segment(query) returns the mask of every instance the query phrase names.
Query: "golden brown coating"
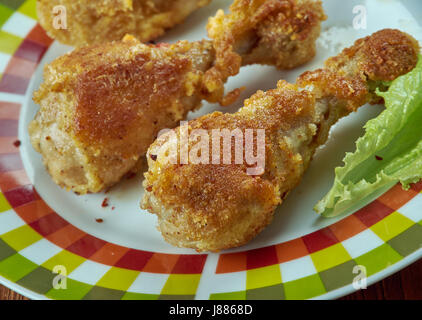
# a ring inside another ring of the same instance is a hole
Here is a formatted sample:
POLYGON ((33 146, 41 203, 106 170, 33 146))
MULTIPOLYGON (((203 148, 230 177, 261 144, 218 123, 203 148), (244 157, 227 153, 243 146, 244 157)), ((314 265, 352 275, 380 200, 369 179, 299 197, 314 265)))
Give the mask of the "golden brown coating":
MULTIPOLYGON (((226 101, 230 99, 223 99, 223 86, 225 81, 218 72, 210 76, 207 72, 216 64, 216 49, 212 41, 202 41, 191 43, 183 41, 173 45, 145 45, 129 36, 122 41, 80 48, 59 58, 45 68, 44 82, 34 96, 34 100, 41 107, 35 119, 30 126, 30 136, 35 149, 43 155, 43 160, 54 181, 61 186, 79 193, 98 192, 116 183, 129 171, 138 169, 138 161, 143 157, 160 130, 177 126, 179 121, 185 119, 187 113, 199 107, 202 99, 226 101)), ((238 53, 241 60, 243 56, 248 56, 260 45, 255 36, 249 37, 232 32, 233 25, 229 24, 219 31, 233 35, 235 47, 238 41, 244 44, 249 41, 248 49, 238 53)), ((249 24, 250 29, 254 29, 267 22, 264 18, 257 24, 249 24)), ((230 20, 237 16, 239 12, 234 10, 226 17, 230 20)), ((235 92, 228 95, 231 99, 236 96, 235 92)), ((313 50, 309 51, 309 60, 313 55, 313 50)), ((290 48, 286 42, 286 51, 290 48)), ((248 58, 250 64, 255 62, 248 58)), ((319 25, 314 27, 319 30, 319 25)))
POLYGON ((78 47, 90 44, 97 44, 115 40, 121 40, 125 34, 133 34, 141 41, 145 42, 155 39, 163 34, 168 29, 182 22, 192 12, 210 3, 211 0, 174 0, 170 1, 156 0, 37 0, 37 12, 40 23, 50 36, 62 43, 78 47), (58 6, 66 7, 67 25, 65 30, 55 27, 54 22, 58 21, 59 15, 53 9, 58 6))
POLYGON ((215 93, 215 98, 208 100, 220 101, 224 88, 220 83, 219 90, 210 90, 213 86, 219 86, 210 79, 214 78, 224 82, 229 77, 237 74, 241 66, 255 63, 273 65, 280 69, 291 69, 310 61, 316 54, 316 40, 319 36, 321 23, 326 17, 320 0, 235 0, 230 8, 231 14, 224 14, 224 10, 219 10, 215 17, 209 19, 207 28, 209 36, 214 40, 214 46, 216 50, 216 65, 206 73, 208 89, 215 93))
POLYGON ((55 182, 61 186, 79 193, 97 192, 119 181, 122 176, 134 168, 158 133, 162 128, 173 127, 190 111, 199 106, 200 98, 197 92, 200 88, 199 82, 202 73, 212 65, 213 57, 211 43, 206 41, 193 43, 183 41, 167 46, 147 46, 130 37, 126 37, 122 42, 96 46, 77 50, 58 59, 46 66, 44 75, 45 81, 34 95, 34 101, 40 105, 40 110, 29 128, 32 143, 37 151, 42 153, 44 162, 55 182))
MULTIPOLYGON (((198 251, 217 251, 242 245, 252 239, 271 222, 276 208, 293 188, 298 184, 317 147, 326 142, 331 126, 339 119, 366 103, 378 101, 374 91, 377 87, 383 87, 385 81, 394 79, 415 67, 420 46, 411 36, 396 30, 386 29, 360 40, 337 56, 328 60, 324 69, 304 73, 294 85, 280 80, 276 89, 265 92, 259 91, 245 102, 244 107, 234 114, 214 113, 189 122, 186 130, 204 129, 212 136, 212 129, 240 129, 243 133, 247 129, 265 129, 265 172, 259 176, 247 174, 247 158, 240 164, 176 164, 169 162, 165 150, 170 150, 172 145, 180 142, 181 128, 161 137, 149 148, 147 156, 149 167, 144 183, 145 191, 142 207, 158 216, 159 228, 165 240, 176 246, 192 248, 198 251), (384 69, 383 63, 390 67, 384 69)), ((230 153, 235 154, 236 145, 232 139, 230 153)), ((195 147, 197 141, 193 140, 189 142, 189 148, 195 147)))

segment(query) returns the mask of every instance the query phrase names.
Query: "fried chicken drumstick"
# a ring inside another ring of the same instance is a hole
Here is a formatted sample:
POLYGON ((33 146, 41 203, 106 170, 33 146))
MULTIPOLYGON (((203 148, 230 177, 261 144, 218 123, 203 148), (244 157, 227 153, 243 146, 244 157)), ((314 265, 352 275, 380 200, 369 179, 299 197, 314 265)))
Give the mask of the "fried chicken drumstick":
POLYGON ((156 0, 43 0, 37 0, 37 12, 41 26, 45 29, 50 36, 62 43, 78 47, 89 44, 97 44, 115 40, 121 40, 125 34, 130 33, 137 37, 140 41, 147 42, 163 35, 166 30, 182 22, 186 17, 199 8, 209 4, 211 0, 174 0, 168 1, 156 0), (60 8, 66 8, 66 26, 56 24, 63 22, 59 14, 64 14, 60 8))
MULTIPOLYGON (((214 113, 189 122, 186 129, 190 133, 200 128, 211 134, 212 129, 227 129, 231 131, 238 128, 243 132, 247 129, 265 129, 265 171, 260 177, 247 174, 248 166, 245 159, 242 164, 212 164, 209 158, 209 164, 176 164, 168 160, 164 150, 170 150, 170 145, 179 143, 181 130, 173 129, 177 139, 169 139, 169 133, 159 138, 149 149, 147 156, 149 167, 144 183, 145 191, 142 207, 158 216, 159 229, 165 240, 176 246, 192 248, 198 251, 217 251, 243 245, 260 233, 271 221, 276 208, 299 182, 317 147, 325 143, 331 126, 341 118, 356 110, 364 104, 381 102, 375 93, 376 88, 385 89, 386 81, 390 81, 412 70, 418 61, 419 44, 410 36, 397 30, 386 29, 358 41, 339 55, 327 60, 324 68, 302 74, 294 85, 280 80, 276 89, 265 92, 259 91, 245 102, 244 107, 234 114, 214 113)), ((189 149, 197 142, 189 140, 189 149)), ((182 154, 178 151, 177 158, 182 154)))
POLYGON ((161 129, 175 127, 189 112, 198 108, 202 99, 227 105, 235 98, 238 90, 224 97, 224 83, 228 77, 237 73, 241 65, 256 63, 274 64, 282 68, 292 68, 309 60, 315 55, 315 41, 319 34, 321 21, 325 19, 320 0, 236 0, 229 14, 225 15, 220 12, 215 19, 211 19, 208 27, 216 41, 207 40, 190 43, 182 41, 172 45, 145 45, 128 35, 123 41, 81 48, 59 58, 45 67, 44 82, 34 96, 34 101, 41 107, 28 129, 34 148, 42 154, 44 163, 53 179, 58 185, 82 194, 104 190, 117 182, 127 173, 138 169, 149 147, 161 129), (248 14, 248 7, 256 9, 255 14, 248 14), (272 38, 279 39, 271 46, 272 38))

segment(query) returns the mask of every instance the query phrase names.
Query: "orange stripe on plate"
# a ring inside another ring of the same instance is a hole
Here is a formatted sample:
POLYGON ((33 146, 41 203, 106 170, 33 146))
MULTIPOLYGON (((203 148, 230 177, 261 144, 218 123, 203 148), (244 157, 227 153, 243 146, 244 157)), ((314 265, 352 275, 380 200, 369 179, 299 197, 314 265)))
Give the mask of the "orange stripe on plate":
POLYGON ((335 235, 339 241, 343 241, 350 238, 363 231, 367 229, 367 228, 356 216, 352 215, 330 226, 329 227, 329 228, 335 235))
POLYGON ((14 209, 19 216, 28 224, 37 221, 37 220, 54 212, 43 200, 38 200, 31 202, 18 207, 14 209))
POLYGON ((275 246, 277 254, 278 259, 278 263, 281 263, 296 259, 305 256, 309 254, 308 250, 305 244, 302 239, 303 238, 299 238, 293 240, 276 245, 275 246))
POLYGON ((113 266, 123 257, 126 252, 130 250, 129 248, 124 247, 116 245, 111 243, 107 243, 100 249, 90 257, 90 261, 91 260, 104 264, 113 266))
POLYGON ((4 192, 25 185, 31 184, 31 183, 24 169, 19 170, 4 172, 0 173, 0 189, 4 192))
POLYGON ((46 33, 42 27, 38 24, 31 30, 31 32, 27 35, 26 39, 27 39, 42 45, 48 47, 53 41, 46 33))
POLYGON ((247 253, 246 251, 244 252, 226 254, 222 254, 220 255, 217 267, 216 273, 228 273, 233 272, 244 271, 246 270, 247 260, 247 253))
POLYGON ((70 224, 47 236, 46 238, 58 246, 64 248, 66 248, 73 244, 73 243, 86 236, 86 233, 77 228, 70 224))
POLYGON ((377 200, 386 205, 392 209, 397 210, 400 208, 412 199, 418 194, 417 192, 411 189, 407 191, 404 190, 401 186, 401 184, 398 184, 377 199, 377 200))
POLYGON ((178 261, 180 255, 172 254, 153 253, 155 254, 149 259, 147 263, 142 270, 142 272, 144 272, 170 274, 178 261))

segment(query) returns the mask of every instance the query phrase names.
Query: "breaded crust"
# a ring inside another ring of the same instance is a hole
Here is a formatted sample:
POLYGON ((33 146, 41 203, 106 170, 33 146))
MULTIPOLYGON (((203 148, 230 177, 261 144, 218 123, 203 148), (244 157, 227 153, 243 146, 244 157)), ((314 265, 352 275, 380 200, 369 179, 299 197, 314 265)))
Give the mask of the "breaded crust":
MULTIPOLYGON (((229 102, 236 98, 240 90, 236 90, 223 99, 225 79, 221 73, 207 72, 216 66, 216 51, 221 43, 207 40, 190 43, 183 41, 174 44, 144 45, 130 36, 121 41, 79 48, 47 65, 44 74, 45 81, 34 95, 34 99, 41 107, 35 119, 30 126, 30 135, 35 149, 42 154, 44 163, 56 183, 61 186, 79 193, 98 192, 118 182, 127 172, 139 170, 139 163, 161 129, 174 128, 190 111, 199 107, 201 100, 229 102)), ((273 16, 268 14, 242 25, 243 33, 234 32, 233 28, 238 29, 238 24, 227 24, 219 30, 231 36, 235 48, 243 48, 232 52, 240 58, 248 56, 248 63, 256 63, 250 57, 255 56, 258 64, 262 62, 260 56, 250 54, 258 50, 261 44, 253 30, 257 30, 273 16)), ((235 22, 246 8, 235 4, 242 0, 235 0, 234 10, 222 19, 235 22)), ((277 54, 283 56, 283 50, 290 51, 292 47, 286 42, 286 47, 276 48, 277 54)), ((266 7, 267 2, 250 0, 254 3, 266 7)), ((230 60, 223 66, 219 61, 219 67, 231 68, 230 60)), ((280 10, 284 10, 282 6, 270 11, 275 15, 280 10)), ((302 40, 306 42, 315 40, 304 36, 302 40)), ((308 59, 312 58, 314 52, 310 49, 308 59)), ((277 33, 276 24, 270 24, 277 33)), ((292 40, 297 46, 301 46, 300 42, 292 40)), ((312 29, 320 30, 317 23, 312 29)), ((268 33, 273 32, 267 28, 268 33)))
MULTIPOLYGON (((252 239, 271 222, 276 207, 299 182, 309 164, 316 149, 327 140, 330 128, 336 122, 365 103, 378 101, 374 89, 384 87, 386 81, 392 80, 414 68, 416 64, 420 46, 412 37, 399 31, 386 29, 360 40, 337 56, 328 60, 325 68, 303 74, 294 85, 280 80, 276 89, 265 92, 259 91, 245 102, 244 107, 234 114, 214 113, 189 122, 189 130, 204 129, 212 136, 212 129, 257 129, 265 129, 265 173, 259 176, 247 175, 247 159, 241 164, 173 164, 167 160, 161 149, 170 147, 161 139, 152 144, 148 151, 149 170, 145 175, 144 186, 146 190, 141 207, 158 216, 159 228, 165 240, 176 246, 192 248, 198 251, 217 251, 242 245, 252 239), (381 59, 389 59, 383 62, 391 68, 382 68, 381 59)), ((235 154, 235 144, 233 139, 231 153, 235 154)), ((193 147, 197 141, 190 141, 189 148, 193 147)), ((175 134, 180 136, 180 129, 175 129, 175 134)), ((176 144, 180 139, 168 140, 176 144)))
POLYGON ((207 27, 209 37, 213 39, 216 52, 216 64, 204 75, 208 90, 214 93, 214 97, 208 100, 230 104, 233 100, 221 101, 223 86, 212 80, 221 78, 223 82, 229 77, 237 74, 242 65, 254 64, 273 65, 282 70, 291 69, 310 61, 315 55, 316 51, 315 43, 320 33, 320 26, 326 17, 320 0, 235 0, 230 8, 230 14, 224 14, 224 10, 219 10, 215 16, 209 19, 207 27), (220 91, 212 88, 220 86, 220 91))
POLYGON ((133 38, 128 37, 123 41, 77 50, 58 59, 46 67, 44 75, 45 81, 34 95, 34 101, 40 105, 40 110, 31 125, 29 131, 34 147, 44 155, 44 162, 56 183, 79 193, 97 192, 115 183, 126 173, 134 167, 162 128, 174 127, 187 112, 199 106, 200 99, 195 92, 200 89, 199 82, 202 71, 210 67, 213 60, 210 42, 200 42, 194 43, 182 42, 169 46, 159 48, 142 44, 133 38), (209 50, 210 54, 198 55, 209 50))
POLYGON ((37 12, 40 23, 50 36, 62 43, 78 47, 90 44, 99 44, 110 41, 122 39, 125 34, 134 34, 140 41, 147 42, 161 36, 168 29, 182 22, 192 12, 210 3, 211 0, 174 0, 170 1, 154 0, 37 0, 37 12), (58 14, 63 12, 62 7, 66 8, 66 29, 57 28, 57 22, 64 23, 58 14))

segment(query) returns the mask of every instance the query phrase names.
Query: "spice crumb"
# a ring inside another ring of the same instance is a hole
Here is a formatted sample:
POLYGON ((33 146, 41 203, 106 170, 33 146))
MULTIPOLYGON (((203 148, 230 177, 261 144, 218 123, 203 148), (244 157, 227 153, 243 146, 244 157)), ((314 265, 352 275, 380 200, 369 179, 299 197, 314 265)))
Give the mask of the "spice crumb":
POLYGON ((15 140, 17 141, 14 141, 13 145, 18 148, 19 146, 20 148, 21 142, 20 140, 15 140))
POLYGON ((379 161, 383 160, 383 158, 379 156, 375 155, 376 160, 380 160, 379 161))
POLYGON ((108 207, 109 206, 108 199, 107 197, 105 198, 104 199, 101 206, 104 208, 104 207, 108 207))
POLYGON ((98 223, 102 223, 105 221, 102 219, 96 219, 95 221, 98 223))
POLYGON ((158 160, 157 159, 157 155, 151 154, 150 153, 150 158, 154 161, 158 160))

